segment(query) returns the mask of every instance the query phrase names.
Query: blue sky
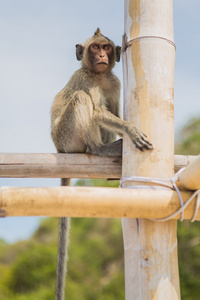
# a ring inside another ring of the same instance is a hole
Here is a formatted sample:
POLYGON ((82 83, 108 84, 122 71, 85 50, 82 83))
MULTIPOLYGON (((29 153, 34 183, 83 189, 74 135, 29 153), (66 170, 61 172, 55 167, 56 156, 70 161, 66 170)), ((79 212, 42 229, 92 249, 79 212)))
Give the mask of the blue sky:
MULTIPOLYGON (((60 0, 56 1, 50 0, 31 1, 27 0, 0 0, 0 91, 0 152, 56 152, 50 137, 50 109, 54 97, 65 85, 75 70, 79 68, 80 64, 75 57, 75 44, 84 42, 99 26, 103 34, 110 37, 116 44, 120 45, 123 33, 123 18, 124 0, 109 0, 105 1, 87 0, 82 1, 60 0)), ((174 28, 176 48, 175 83, 175 130, 177 138, 180 129, 191 117, 200 116, 200 6, 200 1, 174 0, 174 28)), ((38 227, 39 218, 27 217, 25 218, 10 218, 0 219, 0 237, 9 242, 14 242, 18 240, 27 238, 38 227)), ((55 186, 60 184, 58 179, 0 179, 0 186, 55 186)), ((122 64, 116 64, 115 73, 122 81, 122 64)))

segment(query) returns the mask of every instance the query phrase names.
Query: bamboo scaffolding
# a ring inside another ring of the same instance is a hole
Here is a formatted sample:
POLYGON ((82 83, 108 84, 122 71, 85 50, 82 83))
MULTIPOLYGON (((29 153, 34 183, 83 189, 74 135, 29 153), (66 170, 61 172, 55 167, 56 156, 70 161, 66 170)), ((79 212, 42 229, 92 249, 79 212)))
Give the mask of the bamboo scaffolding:
MULTIPOLYGON (((71 178, 109 178, 118 179, 122 177, 122 158, 101 157, 84 154, 78 154, 34 153, 0 153, 0 178, 71 178)), ((187 166, 189 164, 197 157, 195 156, 174 155, 174 167, 176 172, 180 169, 187 166)))
MULTIPOLYGON (((124 100, 124 119, 135 122, 138 127, 144 132, 154 145, 154 150, 142 152, 133 149, 128 138, 124 137, 123 148, 123 154, 122 177, 139 176, 162 178, 169 178, 173 176, 174 162, 174 134, 173 105, 175 49, 173 31, 173 0, 154 1, 146 0, 125 0, 125 31, 123 47, 124 100)), ((143 219, 126 219, 122 219, 125 257, 125 280, 126 300, 140 299, 145 300, 153 299, 166 300, 176 300, 180 299, 179 277, 177 253, 177 241, 176 220, 161 223, 143 219)), ((155 201, 152 196, 150 202, 155 201)), ((161 196, 160 201, 164 200, 161 196)))
MULTIPOLYGON (((176 192, 171 190, 158 190, 128 189, 108 188, 86 187, 64 187, 42 188, 16 188, 11 187, 7 188, 0 188, 0 216, 45 216, 58 217, 62 216, 81 217, 96 217, 117 218, 121 217, 132 218, 164 218, 175 212, 180 206, 180 201, 176 192)), ((193 215, 196 201, 194 200, 188 206, 185 211, 185 219, 191 219, 193 215)), ((182 195, 184 203, 193 193, 183 191, 182 195)), ((200 220, 200 209, 197 215, 197 220, 200 220)), ((180 219, 180 213, 175 218, 180 219)), ((162 226, 160 222, 157 222, 158 226, 162 226)))

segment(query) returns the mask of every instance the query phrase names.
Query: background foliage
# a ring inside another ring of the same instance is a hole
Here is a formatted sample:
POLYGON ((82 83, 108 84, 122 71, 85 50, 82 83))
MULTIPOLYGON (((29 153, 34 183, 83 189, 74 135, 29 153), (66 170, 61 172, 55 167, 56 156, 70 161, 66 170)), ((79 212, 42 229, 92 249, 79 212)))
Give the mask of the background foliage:
MULTIPOLYGON (((199 222, 192 223, 189 221, 185 221, 181 222, 178 222, 178 245, 179 267, 180 274, 181 294, 183 300, 196 300, 200 298, 200 233, 200 226, 199 222)), ((176 146, 175 152, 178 154, 191 155, 196 155, 200 154, 200 118, 195 118, 190 120, 186 126, 182 130, 180 135, 180 139, 176 146)))
MULTIPOLYGON (((120 300, 124 299, 124 276, 123 253, 123 244, 121 228, 121 221, 118 219, 90 219, 74 218, 72 221, 70 240, 67 285, 66 299, 71 300, 77 299, 82 300, 120 300)), ((0 300, 49 300, 54 299, 56 260, 57 248, 58 218, 46 218, 41 221, 39 228, 29 240, 23 241, 10 245, 0 239, 0 300)), ((182 300, 195 300, 199 299, 200 291, 200 226, 198 222, 192 224, 188 221, 178 222, 178 244, 180 277, 182 300)), ((192 119, 182 131, 180 139, 176 149, 177 154, 198 154, 200 147, 200 119, 192 119)), ((80 180, 79 185, 114 186, 119 186, 117 181, 109 182, 102 180, 80 180)))

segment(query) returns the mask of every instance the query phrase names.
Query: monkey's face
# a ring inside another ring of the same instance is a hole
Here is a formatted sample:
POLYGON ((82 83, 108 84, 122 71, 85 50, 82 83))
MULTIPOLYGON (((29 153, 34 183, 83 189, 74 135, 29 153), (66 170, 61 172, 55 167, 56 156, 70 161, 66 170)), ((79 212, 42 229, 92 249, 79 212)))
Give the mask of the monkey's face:
POLYGON ((76 44, 76 56, 79 61, 83 60, 82 61, 82 67, 90 70, 94 72, 95 73, 106 73, 110 71, 114 66, 115 65, 115 61, 119 62, 120 60, 121 47, 117 46, 115 46, 113 42, 102 34, 98 28, 94 35, 86 41, 84 45, 80 44, 76 44))
POLYGON ((113 48, 111 44, 109 43, 91 43, 88 50, 89 59, 91 63, 93 71, 96 73, 104 73, 108 70, 109 66, 113 60, 113 48))

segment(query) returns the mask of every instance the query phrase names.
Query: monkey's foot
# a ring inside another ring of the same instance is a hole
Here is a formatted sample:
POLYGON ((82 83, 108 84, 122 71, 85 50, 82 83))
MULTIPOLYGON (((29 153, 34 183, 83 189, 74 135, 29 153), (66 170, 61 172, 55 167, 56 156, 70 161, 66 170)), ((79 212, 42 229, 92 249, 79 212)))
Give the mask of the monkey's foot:
POLYGON ((102 156, 106 157, 107 156, 111 157, 122 156, 122 145, 123 141, 124 140, 120 139, 112 143, 110 143, 104 144, 99 146, 91 147, 88 146, 86 153, 92 154, 93 155, 102 156))

